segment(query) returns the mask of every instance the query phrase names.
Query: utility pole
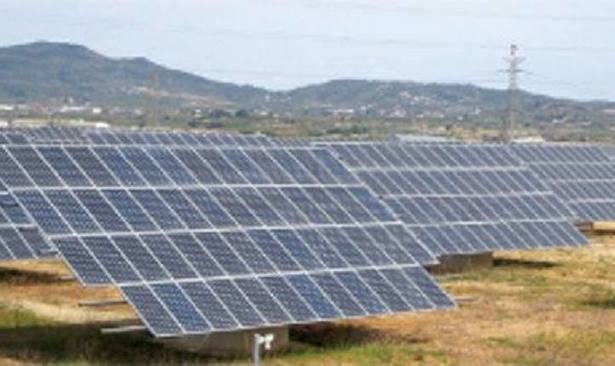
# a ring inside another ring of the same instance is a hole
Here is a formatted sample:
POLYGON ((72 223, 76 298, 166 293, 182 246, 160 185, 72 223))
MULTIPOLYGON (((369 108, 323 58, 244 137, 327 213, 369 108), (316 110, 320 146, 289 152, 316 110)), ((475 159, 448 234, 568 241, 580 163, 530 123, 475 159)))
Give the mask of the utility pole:
POLYGON ((526 58, 518 56, 519 47, 514 44, 510 44, 509 55, 504 58, 508 65, 508 68, 504 70, 508 75, 508 115, 502 126, 502 140, 505 142, 511 142, 514 138, 514 133, 516 122, 517 103, 518 91, 518 75, 524 71, 520 67, 520 65, 526 58))

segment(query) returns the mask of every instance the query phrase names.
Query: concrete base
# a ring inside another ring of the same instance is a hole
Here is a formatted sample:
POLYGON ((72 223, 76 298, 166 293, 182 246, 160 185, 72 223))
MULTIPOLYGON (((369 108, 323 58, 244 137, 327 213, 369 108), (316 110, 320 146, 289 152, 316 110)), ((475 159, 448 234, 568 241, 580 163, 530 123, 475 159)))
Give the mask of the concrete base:
POLYGON ((265 352, 273 352, 285 349, 289 343, 289 334, 288 327, 278 327, 274 328, 265 328, 233 332, 217 333, 205 336, 188 336, 179 338, 159 339, 155 341, 161 343, 165 346, 179 351, 203 354, 221 357, 244 357, 252 355, 254 343, 254 335, 259 334, 263 335, 270 334, 274 334, 274 339, 271 350, 265 352))
POLYGON ((493 252, 485 252, 485 253, 462 255, 443 255, 439 257, 440 264, 429 266, 427 268, 430 273, 437 274, 445 274, 458 273, 471 270, 477 270, 493 267, 493 252))
POLYGON ((585 224, 585 226, 577 225, 582 231, 598 234, 607 234, 615 232, 615 221, 598 221, 589 224, 585 224), (588 231, 587 226, 590 226, 588 231))

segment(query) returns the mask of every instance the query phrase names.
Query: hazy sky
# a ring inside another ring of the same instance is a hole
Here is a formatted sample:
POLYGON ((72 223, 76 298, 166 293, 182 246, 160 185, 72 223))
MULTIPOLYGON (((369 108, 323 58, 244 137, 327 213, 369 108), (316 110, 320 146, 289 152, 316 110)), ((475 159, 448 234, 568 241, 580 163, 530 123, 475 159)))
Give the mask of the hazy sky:
POLYGON ((444 0, 399 1, 394 0, 26 0, 0 0, 0 46, 41 40, 66 41, 82 44, 113 57, 144 56, 164 65, 216 79, 279 89, 284 89, 335 78, 361 78, 473 83, 491 87, 506 87, 506 77, 499 71, 505 67, 502 59, 510 43, 517 43, 526 59, 521 84, 524 89, 560 96, 588 99, 597 98, 615 100, 615 2, 587 0, 480 0, 476 1, 444 0))

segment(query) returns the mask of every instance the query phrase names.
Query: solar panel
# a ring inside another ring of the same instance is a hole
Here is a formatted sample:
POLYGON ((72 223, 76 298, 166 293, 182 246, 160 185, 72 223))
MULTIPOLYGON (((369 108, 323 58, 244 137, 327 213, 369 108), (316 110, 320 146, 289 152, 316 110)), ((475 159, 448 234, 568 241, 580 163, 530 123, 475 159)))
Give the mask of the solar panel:
POLYGON ((0 261, 31 259, 46 257, 54 255, 48 242, 41 234, 39 230, 33 223, 31 219, 11 194, 0 185, 0 261))
POLYGON ((0 150, 21 175, 2 170, 0 176, 16 199, 50 239, 81 282, 86 285, 114 284, 119 288, 155 336, 171 336, 284 324, 449 307, 453 303, 431 280, 419 263, 436 260, 377 198, 358 182, 348 184, 352 176, 327 150, 312 148, 196 148, 172 143, 168 146, 108 145, 104 149, 85 146, 53 146, 35 145, 22 148, 7 146, 0 150), (34 156, 23 169, 18 160, 34 156), (58 163, 58 156, 66 156, 70 163, 58 163))
POLYGON ((511 151, 533 171, 539 179, 552 189, 566 204, 570 210, 572 219, 586 222, 615 219, 615 162, 610 160, 601 146, 595 145, 573 144, 516 144, 511 146, 511 151))
POLYGON ((395 213, 434 254, 466 254, 497 250, 516 249, 547 248, 568 245, 584 245, 585 239, 567 220, 570 214, 565 205, 503 146, 482 144, 469 145, 453 144, 361 143, 330 143, 324 145, 345 163, 353 173, 387 204, 395 213))

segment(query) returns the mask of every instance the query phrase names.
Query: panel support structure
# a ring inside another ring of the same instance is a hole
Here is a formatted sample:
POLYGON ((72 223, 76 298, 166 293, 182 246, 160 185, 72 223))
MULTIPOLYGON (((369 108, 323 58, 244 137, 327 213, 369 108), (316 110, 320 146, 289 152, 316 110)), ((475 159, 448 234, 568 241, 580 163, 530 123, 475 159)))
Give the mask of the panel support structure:
POLYGON ((440 263, 432 266, 427 267, 428 271, 433 274, 439 274, 458 273, 473 270, 478 270, 493 267, 493 252, 486 252, 484 253, 461 255, 443 255, 439 257, 440 263))
POLYGON ((289 345, 289 328, 285 326, 283 327, 267 328, 218 333, 201 336, 188 336, 177 338, 162 338, 156 339, 156 342, 163 344, 167 347, 185 352, 189 352, 209 355, 221 357, 244 357, 251 356, 253 352, 255 338, 254 334, 274 334, 274 340, 271 345, 271 352, 284 350, 289 345))

